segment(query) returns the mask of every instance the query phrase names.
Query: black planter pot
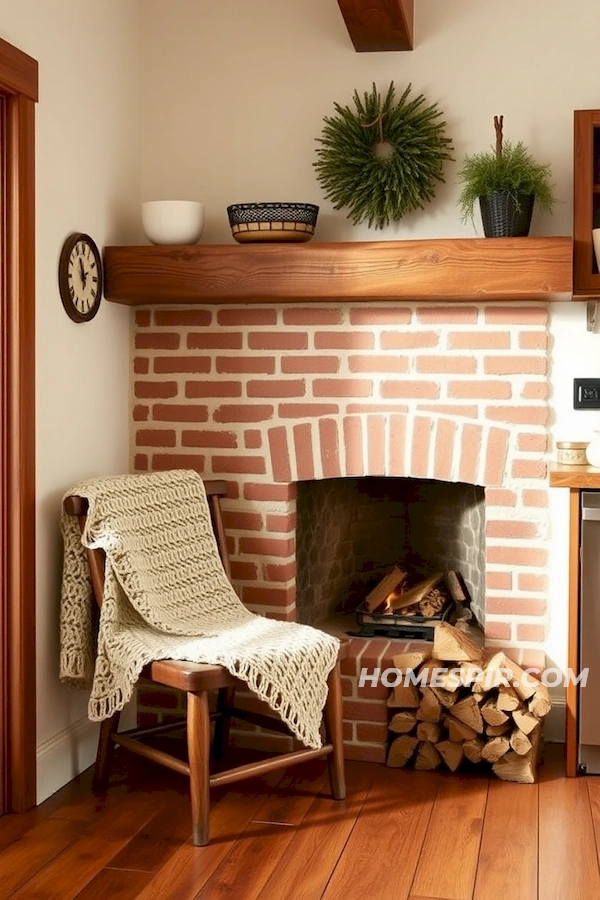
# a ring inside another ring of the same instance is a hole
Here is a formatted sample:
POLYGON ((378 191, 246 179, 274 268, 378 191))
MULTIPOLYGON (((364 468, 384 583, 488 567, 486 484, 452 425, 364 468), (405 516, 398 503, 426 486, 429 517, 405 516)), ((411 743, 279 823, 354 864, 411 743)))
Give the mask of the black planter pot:
POLYGON ((481 196, 479 200, 484 233, 486 237, 503 237, 528 236, 530 227, 535 196, 534 194, 519 194, 515 196, 503 191, 497 191, 489 195, 481 196))

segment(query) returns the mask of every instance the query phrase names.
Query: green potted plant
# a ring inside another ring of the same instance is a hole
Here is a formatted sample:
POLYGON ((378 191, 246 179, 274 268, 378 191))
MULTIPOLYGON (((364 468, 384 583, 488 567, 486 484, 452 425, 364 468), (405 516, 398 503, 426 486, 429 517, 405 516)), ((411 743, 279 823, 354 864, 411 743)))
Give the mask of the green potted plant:
POLYGON ((528 236, 535 197, 543 211, 551 212, 556 199, 552 189, 550 164, 541 164, 536 162, 522 143, 503 142, 503 116, 495 116, 496 146, 489 151, 465 156, 458 178, 462 188, 459 200, 463 221, 474 220, 475 203, 479 201, 485 237, 528 236))

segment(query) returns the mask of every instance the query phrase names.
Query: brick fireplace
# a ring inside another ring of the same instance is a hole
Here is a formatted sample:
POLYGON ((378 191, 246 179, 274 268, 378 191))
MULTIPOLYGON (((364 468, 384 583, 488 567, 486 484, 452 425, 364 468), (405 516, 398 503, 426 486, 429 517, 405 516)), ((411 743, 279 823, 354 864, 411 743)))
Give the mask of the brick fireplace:
MULTIPOLYGON (((207 477, 226 478, 230 487, 224 506, 235 586, 244 602, 255 611, 286 619, 296 618, 296 503, 298 483, 351 478, 423 479, 443 483, 462 483, 484 489, 485 569, 482 609, 487 642, 502 646, 522 662, 541 666, 546 632, 547 546, 547 504, 546 463, 548 407, 546 304, 479 305, 353 304, 343 302, 311 305, 278 304, 139 309, 134 312, 132 402, 134 467, 137 472, 191 466, 207 477)), ((385 688, 357 687, 356 672, 362 666, 386 665, 406 645, 402 641, 352 639, 350 660, 344 663, 345 725, 349 757, 383 761, 386 733, 385 688)), ((145 697, 147 715, 158 704, 145 697)))

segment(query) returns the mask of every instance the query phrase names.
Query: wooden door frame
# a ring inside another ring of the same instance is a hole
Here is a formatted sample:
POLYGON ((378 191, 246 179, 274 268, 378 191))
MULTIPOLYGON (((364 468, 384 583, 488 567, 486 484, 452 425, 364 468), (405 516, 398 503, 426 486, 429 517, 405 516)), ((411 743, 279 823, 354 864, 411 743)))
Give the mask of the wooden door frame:
POLYGON ((2 447, 0 469, 2 507, 0 551, 0 608, 3 644, 2 674, 4 722, 2 730, 3 796, 5 811, 22 812, 36 803, 35 512, 35 113, 38 96, 38 66, 37 61, 0 38, 0 89, 5 105, 5 163, 2 180, 4 203, 2 254, 3 287, 0 304, 0 407, 2 447))

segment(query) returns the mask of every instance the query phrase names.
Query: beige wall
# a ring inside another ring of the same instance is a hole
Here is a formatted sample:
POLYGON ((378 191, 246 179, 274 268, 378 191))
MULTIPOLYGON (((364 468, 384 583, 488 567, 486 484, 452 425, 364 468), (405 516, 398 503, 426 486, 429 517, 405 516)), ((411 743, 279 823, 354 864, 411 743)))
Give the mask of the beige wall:
POLYGON ((60 685, 57 676, 58 642, 57 622, 61 551, 58 521, 61 493, 81 476, 128 470, 129 313, 126 309, 105 302, 93 323, 74 325, 64 313, 57 289, 57 262, 63 240, 72 231, 88 231, 101 247, 110 242, 134 242, 138 236, 139 172, 139 0, 51 0, 0 0, 0 35, 39 60, 40 96, 37 112, 37 470, 38 519, 37 540, 38 743, 39 797, 43 799, 92 760, 94 730, 87 722, 85 697, 60 685))
MULTIPOLYGON (((321 204, 316 240, 406 239, 476 234, 471 224, 461 224, 456 203, 459 191, 454 177, 464 153, 488 148, 494 141, 493 115, 505 114, 505 137, 524 141, 539 161, 551 161, 559 204, 553 217, 534 214, 533 234, 571 234, 573 109, 599 106, 596 39, 600 29, 600 7, 596 0, 581 0, 577 3, 511 0, 500 4, 478 0, 417 0, 415 14, 416 50, 406 53, 357 54, 353 50, 335 0, 219 0, 145 0, 142 29, 142 199, 185 198, 202 200, 208 205, 204 242, 230 241, 225 207, 232 202, 267 200, 302 200, 321 204), (447 166, 446 179, 432 204, 383 232, 353 226, 323 198, 312 167, 324 116, 333 113, 333 102, 350 103, 354 89, 367 91, 374 80, 383 89, 392 79, 401 90, 407 83, 443 108, 457 161, 447 166)), ((586 333, 583 305, 558 304, 551 310, 551 377, 552 433, 555 438, 586 439, 600 415, 571 411, 572 377, 598 375, 599 336, 586 333)), ((552 493, 552 575, 550 633, 546 648, 551 661, 566 663, 566 491, 552 493)))
POLYGON ((143 21, 142 112, 142 191, 144 199, 180 196, 205 200, 207 207, 206 241, 221 241, 229 236, 225 207, 230 202, 277 199, 314 201, 322 205, 317 240, 474 235, 472 226, 459 223, 455 174, 463 153, 487 148, 494 141, 493 114, 504 113, 506 137, 526 142, 538 159, 552 162, 560 204, 554 217, 535 217, 534 233, 562 234, 571 232, 572 110, 598 104, 597 49, 600 9, 596 0, 581 0, 576 4, 538 0, 508 0, 500 5, 479 0, 417 0, 415 18, 416 50, 402 53, 355 53, 335 0, 219 0, 145 0, 143 21), (392 79, 400 90, 411 81, 415 91, 440 104, 454 142, 456 162, 447 166, 447 181, 432 204, 382 233, 349 225, 343 212, 335 213, 323 198, 311 164, 324 116, 333 112, 333 102, 350 103, 354 89, 368 90, 374 80, 383 89, 392 79))

